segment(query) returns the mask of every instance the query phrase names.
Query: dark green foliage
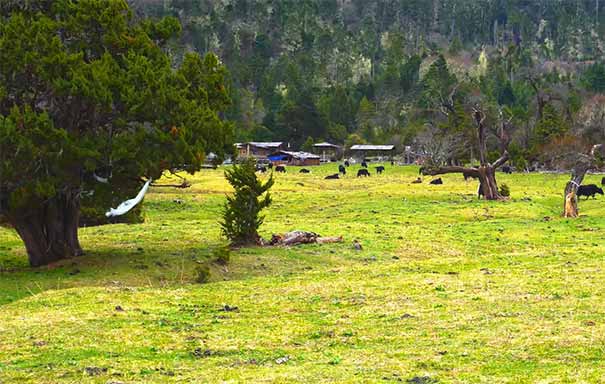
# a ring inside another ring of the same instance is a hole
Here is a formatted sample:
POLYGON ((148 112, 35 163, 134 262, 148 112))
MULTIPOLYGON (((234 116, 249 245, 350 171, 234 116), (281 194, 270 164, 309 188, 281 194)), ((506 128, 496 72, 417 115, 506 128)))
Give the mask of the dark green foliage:
POLYGON ((227 197, 227 202, 224 207, 223 218, 221 225, 223 235, 227 237, 232 245, 238 246, 248 244, 254 244, 259 242, 260 238, 257 231, 265 218, 259 215, 262 210, 270 205, 272 201, 268 191, 274 185, 273 175, 265 182, 259 179, 255 172, 255 162, 252 158, 243 161, 240 165, 234 165, 232 168, 225 171, 225 177, 234 189, 234 195, 227 197))
POLYGON ((414 55, 408 59, 405 64, 401 66, 400 73, 400 77, 401 87, 404 92, 410 92, 419 81, 419 73, 420 67, 422 60, 418 55, 414 55))
POLYGON ((490 151, 488 154, 488 162, 492 163, 496 161, 501 155, 501 153, 495 150, 494 151, 490 151))
POLYGON ((456 35, 450 44, 449 49, 449 53, 453 55, 457 55, 463 49, 463 45, 459 37, 457 36, 456 35))
POLYGON ((502 105, 513 106, 515 103, 515 97, 513 89, 511 84, 509 81, 505 81, 502 86, 497 88, 497 98, 498 104, 502 105))
POLYGON ((295 148, 303 144, 306 139, 310 136, 319 138, 325 136, 326 130, 325 124, 315 104, 310 95, 304 94, 299 99, 287 101, 279 112, 277 118, 277 125, 280 137, 285 140, 289 140, 295 148))
POLYGON ((197 283, 202 284, 208 283, 210 279, 211 274, 209 266, 205 264, 200 264, 202 265, 197 266, 195 271, 196 275, 195 279, 197 283))
POLYGON ((602 62, 597 62, 588 67, 583 76, 583 81, 585 84, 586 88, 599 93, 605 93, 605 64, 602 62))
POLYGON ((229 104, 225 80, 228 74, 215 55, 184 54, 180 66, 173 63, 165 50, 169 42, 177 38, 181 30, 176 18, 137 22, 124 0, 53 1, 32 0, 4 4, 0 9, 0 156, 0 212, 22 235, 31 230, 29 238, 58 245, 56 250, 47 251, 49 246, 29 244, 28 255, 41 252, 58 259, 61 252, 79 254, 76 234, 65 232, 78 221, 81 195, 86 214, 94 216, 136 194, 145 179, 160 177, 163 172, 182 170, 194 172, 200 169, 206 153, 212 151, 220 157, 233 152, 233 128, 218 116, 229 104), (94 175, 108 179, 109 184, 96 182, 94 175))
POLYGON ((430 66, 428 71, 422 81, 422 95, 420 99, 421 106, 432 107, 439 106, 449 95, 456 85, 457 81, 456 76, 450 72, 448 65, 443 55, 439 55, 430 66))
POLYGON ((519 171, 524 171, 527 167, 528 163, 526 159, 527 155, 526 151, 523 150, 519 144, 515 143, 511 143, 508 148, 508 150, 510 157, 510 163, 519 171))
POLYGON ((228 264, 231 258, 231 251, 229 247, 219 247, 215 249, 214 249, 212 254, 214 261, 218 264, 223 266, 228 264))
POLYGON ((536 123, 534 138, 534 144, 539 145, 546 144, 557 137, 561 137, 566 134, 569 129, 569 126, 552 104, 547 104, 543 110, 543 117, 536 123))
POLYGON ((509 197, 510 195, 510 189, 508 185, 503 183, 499 187, 499 194, 504 197, 509 197))
POLYGON ((300 147, 302 151, 311 152, 313 151, 314 140, 313 139, 310 135, 305 142, 300 147))

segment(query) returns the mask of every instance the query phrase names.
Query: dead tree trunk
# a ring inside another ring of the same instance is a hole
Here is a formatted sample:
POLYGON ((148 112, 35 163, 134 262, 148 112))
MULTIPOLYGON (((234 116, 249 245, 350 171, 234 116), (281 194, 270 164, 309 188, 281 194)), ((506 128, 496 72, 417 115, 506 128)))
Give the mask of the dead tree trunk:
POLYGON ((8 217, 8 221, 15 229, 25 244, 30 264, 35 267, 48 264, 68 257, 79 256, 83 254, 78 237, 78 233, 80 210, 80 200, 78 190, 66 193, 61 193, 37 206, 24 209, 11 213, 8 217))
MULTIPOLYGON (((480 110, 474 110, 473 115, 478 129, 479 149, 479 153, 481 165, 478 167, 460 167, 456 166, 442 167, 438 167, 430 166, 421 168, 421 173, 427 175, 434 175, 452 173, 461 173, 467 176, 479 179, 480 183, 478 196, 482 196, 487 200, 499 200, 503 198, 500 194, 496 180, 495 170, 503 165, 509 158, 508 151, 504 150, 500 158, 491 164, 487 160, 487 131, 484 124, 485 116, 480 110)), ((506 135, 502 133, 503 137, 506 135)))
POLYGON ((602 160, 605 149, 604 145, 594 145, 589 155, 578 153, 574 155, 575 160, 575 164, 572 168, 571 173, 571 179, 566 185, 564 192, 564 199, 563 216, 573 218, 578 217, 579 213, 577 191, 581 184, 587 172, 595 167, 598 158, 602 160))
POLYGON ((571 179, 566 185, 564 195, 564 207, 563 216, 573 218, 578 217, 578 202, 577 191, 583 180, 585 175, 589 168, 586 164, 580 164, 572 169, 571 179))

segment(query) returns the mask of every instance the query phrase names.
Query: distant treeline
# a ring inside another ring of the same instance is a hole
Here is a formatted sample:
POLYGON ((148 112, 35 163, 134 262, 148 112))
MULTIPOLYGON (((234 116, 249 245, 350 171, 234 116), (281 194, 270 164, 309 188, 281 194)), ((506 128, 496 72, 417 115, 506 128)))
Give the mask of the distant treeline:
MULTIPOLYGON (((535 160, 548 161, 542 157, 562 144, 580 146, 605 139, 603 96, 599 94, 605 91, 605 67, 601 61, 604 51, 604 1, 594 0, 560 1, 544 0, 321 0, 129 0, 138 15, 150 17, 175 16, 183 25, 182 37, 169 46, 176 63, 186 51, 215 52, 229 69, 232 103, 226 117, 236 122, 237 140, 277 140, 290 142, 292 146, 308 147, 313 141, 325 140, 347 145, 366 142, 413 146, 444 162, 470 160, 476 152, 470 110, 478 104, 485 111, 494 134, 506 124, 513 160, 521 165, 535 160)), ((501 140, 490 140, 490 148, 496 156, 501 140)))

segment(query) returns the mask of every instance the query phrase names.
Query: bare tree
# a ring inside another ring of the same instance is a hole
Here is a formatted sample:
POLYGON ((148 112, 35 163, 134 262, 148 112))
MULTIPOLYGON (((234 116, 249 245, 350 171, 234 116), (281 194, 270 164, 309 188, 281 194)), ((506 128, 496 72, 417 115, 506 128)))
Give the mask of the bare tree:
POLYGON ((426 129, 422 133, 417 136, 416 141, 420 150, 429 160, 434 166, 439 166, 446 165, 447 162, 461 145, 463 140, 457 135, 453 133, 443 133, 433 124, 430 123, 425 125, 426 129))
POLYGON ((576 153, 573 156, 573 161, 574 163, 571 169, 571 179, 566 185, 564 193, 564 205, 563 216, 573 218, 578 217, 579 212, 578 205, 577 191, 581 184, 587 172, 592 169, 595 169, 604 157, 605 151, 605 147, 603 144, 593 145, 590 154, 576 153))
MULTIPOLYGON (((480 166, 476 167, 450 166, 437 166, 430 164, 421 168, 421 173, 428 175, 434 175, 452 173, 461 173, 480 179, 480 188, 485 199, 488 200, 498 200, 503 198, 499 192, 495 176, 495 170, 501 166, 508 160, 509 156, 508 152, 505 148, 500 157, 495 162, 490 164, 487 159, 487 130, 485 124, 485 113, 476 107, 473 111, 473 117, 477 127, 479 144, 480 166)), ((504 125, 500 128, 503 130, 507 125, 504 125)), ((506 137, 502 132, 499 136, 506 137)))

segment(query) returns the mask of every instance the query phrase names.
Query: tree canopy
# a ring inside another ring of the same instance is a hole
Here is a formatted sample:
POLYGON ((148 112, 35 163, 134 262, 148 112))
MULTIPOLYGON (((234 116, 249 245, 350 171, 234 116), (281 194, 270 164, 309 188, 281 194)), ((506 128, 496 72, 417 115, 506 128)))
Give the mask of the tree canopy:
POLYGON ((125 0, 60 0, 52 2, 31 0, 26 2, 4 2, 0 10, 0 148, 0 213, 18 232, 25 242, 32 266, 82 253, 77 238, 81 196, 91 196, 109 185, 112 204, 127 197, 147 179, 157 179, 165 170, 194 172, 200 168, 206 153, 211 151, 221 156, 232 151, 233 128, 219 116, 230 104, 225 82, 227 72, 215 54, 208 53, 203 59, 198 53, 185 53, 177 66, 169 52, 168 43, 181 32, 180 22, 171 16, 155 21, 136 21, 125 0), (97 181, 106 179, 108 184, 97 181))

